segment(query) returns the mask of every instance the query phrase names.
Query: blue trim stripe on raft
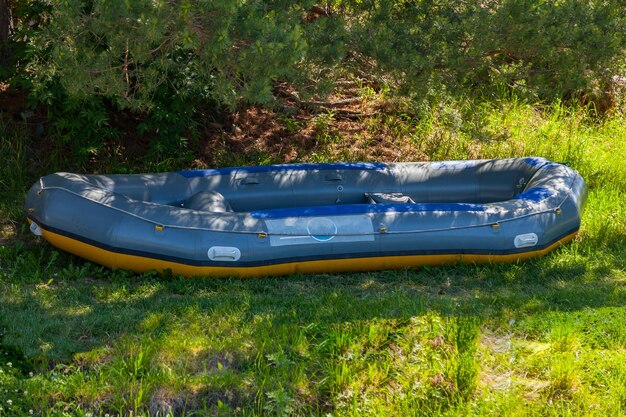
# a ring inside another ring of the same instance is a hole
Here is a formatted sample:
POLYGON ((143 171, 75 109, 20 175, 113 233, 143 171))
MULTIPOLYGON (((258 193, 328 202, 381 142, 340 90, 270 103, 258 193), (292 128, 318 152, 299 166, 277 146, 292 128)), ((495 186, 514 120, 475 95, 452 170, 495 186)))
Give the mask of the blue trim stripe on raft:
POLYGON ((233 167, 199 170, 179 171, 178 173, 186 178, 215 176, 222 175, 229 175, 236 172, 243 173, 285 172, 290 171, 332 170, 330 169, 351 170, 383 170, 387 168, 387 164, 375 162, 350 162, 348 163, 319 163, 283 164, 258 166, 233 167))
POLYGON ((317 206, 259 210, 250 212, 251 216, 258 219, 271 219, 293 217, 308 217, 338 215, 362 214, 373 213, 399 213, 422 212, 429 212, 442 211, 446 212, 463 211, 485 211, 485 206, 481 204, 463 203, 420 203, 412 204, 409 203, 405 204, 358 204, 317 206))
POLYGON ((523 159, 523 161, 529 165, 539 167, 546 164, 550 162, 549 160, 541 157, 528 157, 523 159))
POLYGON ((553 190, 541 187, 536 187, 525 191, 514 197, 514 199, 527 201, 531 202, 536 203, 540 202, 548 198, 553 196, 555 194, 553 190))

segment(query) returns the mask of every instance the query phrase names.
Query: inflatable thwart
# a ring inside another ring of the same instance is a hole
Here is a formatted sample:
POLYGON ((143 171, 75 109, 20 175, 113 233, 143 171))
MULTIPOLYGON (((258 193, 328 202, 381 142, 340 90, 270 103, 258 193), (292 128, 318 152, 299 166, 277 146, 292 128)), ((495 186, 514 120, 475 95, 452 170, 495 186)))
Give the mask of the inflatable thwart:
POLYGON ((114 175, 84 175, 58 173, 43 177, 31 187, 24 206, 33 232, 59 248, 102 265, 141 272, 155 270, 190 276, 252 276, 303 273, 376 270, 460 262, 512 262, 542 255, 571 240, 579 229, 582 209, 586 198, 586 184, 577 172, 564 165, 535 158, 430 162, 426 163, 339 163, 272 165, 186 171, 158 174, 114 175))

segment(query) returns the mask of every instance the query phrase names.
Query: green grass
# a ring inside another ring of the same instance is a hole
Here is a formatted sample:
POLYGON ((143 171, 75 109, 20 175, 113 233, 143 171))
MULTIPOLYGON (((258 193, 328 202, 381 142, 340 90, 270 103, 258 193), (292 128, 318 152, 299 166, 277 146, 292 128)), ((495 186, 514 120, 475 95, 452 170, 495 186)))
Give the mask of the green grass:
MULTIPOLYGON (((385 147, 397 149, 399 159, 442 159, 539 155, 572 165, 586 178, 591 188, 580 235, 574 242, 541 259, 512 265, 451 266, 413 270, 253 279, 189 279, 107 270, 57 251, 25 235, 19 205, 33 173, 24 171, 12 180, 10 167, 2 171, 3 197, 0 203, 8 243, 0 247, 0 408, 0 415, 84 416, 151 415, 334 415, 583 415, 616 416, 626 414, 626 208, 626 119, 618 115, 598 121, 582 110, 555 105, 543 109, 509 99, 492 103, 453 103, 433 110, 432 118, 415 119, 407 115, 379 116, 364 123, 366 129, 352 136, 321 126, 320 135, 333 134, 333 141, 322 140, 314 158, 329 160, 347 156, 364 159, 377 155, 363 147, 382 132, 387 136, 385 147)), ((2 139, 2 153, 24 164, 19 135, 2 139)))

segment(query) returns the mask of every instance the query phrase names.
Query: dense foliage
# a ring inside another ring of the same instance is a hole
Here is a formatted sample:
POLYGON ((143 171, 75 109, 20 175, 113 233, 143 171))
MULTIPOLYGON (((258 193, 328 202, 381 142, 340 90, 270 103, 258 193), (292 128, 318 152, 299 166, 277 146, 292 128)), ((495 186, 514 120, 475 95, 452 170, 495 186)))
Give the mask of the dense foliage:
POLYGON ((443 89, 453 90, 490 89, 502 86, 513 89, 520 94, 538 99, 555 99, 606 86, 614 75, 623 69, 626 38, 623 4, 616 2, 580 0, 549 1, 537 0, 495 0, 479 2, 469 1, 426 1, 354 2, 363 6, 355 11, 365 17, 353 32, 357 35, 362 52, 402 79, 415 92, 423 94, 426 87, 434 93, 443 89))
POLYGON ((92 138, 94 142, 117 133, 107 126, 111 111, 127 111, 138 117, 137 129, 165 140, 179 140, 185 130, 192 136, 195 124, 213 110, 251 104, 273 105, 276 101, 276 85, 289 86, 301 99, 329 91, 334 78, 364 76, 402 91, 421 101, 461 94, 489 94, 506 90, 536 102, 604 94, 625 71, 626 21, 621 0, 486 0, 482 1, 422 0, 385 2, 376 0, 336 0, 320 5, 312 1, 169 1, 144 0, 117 2, 98 0, 69 0, 50 3, 39 0, 21 0, 12 3, 17 24, 13 38, 18 57, 13 83, 27 88, 35 101, 47 103, 53 125, 59 138, 92 138))

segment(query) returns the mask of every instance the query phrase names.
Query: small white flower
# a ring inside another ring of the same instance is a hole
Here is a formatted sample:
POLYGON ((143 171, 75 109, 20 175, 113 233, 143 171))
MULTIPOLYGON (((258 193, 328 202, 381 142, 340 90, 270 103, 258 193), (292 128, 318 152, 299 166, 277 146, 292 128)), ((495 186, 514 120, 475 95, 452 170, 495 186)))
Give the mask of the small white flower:
POLYGON ((35 374, 31 371, 31 373, 30 371, 28 375, 30 376, 28 377, 33 377, 34 375, 35 374))
POLYGON ((34 410, 33 409, 29 409, 29 414, 32 415, 34 414, 34 410))
POLYGON ((23 393, 25 396, 28 395, 28 391, 26 390, 25 389, 23 393))
POLYGON ((7 399, 7 403, 10 407, 13 403, 11 399, 10 398, 8 401, 7 399))
POLYGON ((7 365, 10 369, 11 368, 13 364, 11 363, 13 362, 8 362, 7 365))

